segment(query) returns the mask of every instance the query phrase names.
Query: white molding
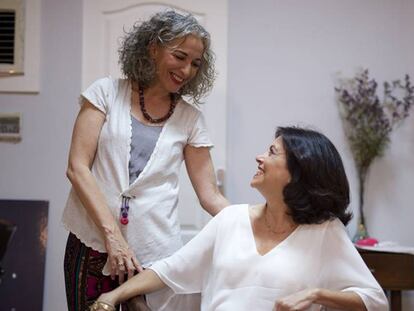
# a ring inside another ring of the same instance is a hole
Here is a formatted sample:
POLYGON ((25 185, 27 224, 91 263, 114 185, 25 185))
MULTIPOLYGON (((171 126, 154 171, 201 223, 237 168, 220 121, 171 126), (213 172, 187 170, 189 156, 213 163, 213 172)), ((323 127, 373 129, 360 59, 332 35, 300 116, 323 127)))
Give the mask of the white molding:
POLYGON ((41 4, 41 0, 27 0, 25 3, 25 16, 26 18, 24 28, 25 26, 24 62, 23 69, 24 73, 23 75, 9 76, 4 76, 0 77, 0 93, 38 93, 40 90, 40 26, 41 4))

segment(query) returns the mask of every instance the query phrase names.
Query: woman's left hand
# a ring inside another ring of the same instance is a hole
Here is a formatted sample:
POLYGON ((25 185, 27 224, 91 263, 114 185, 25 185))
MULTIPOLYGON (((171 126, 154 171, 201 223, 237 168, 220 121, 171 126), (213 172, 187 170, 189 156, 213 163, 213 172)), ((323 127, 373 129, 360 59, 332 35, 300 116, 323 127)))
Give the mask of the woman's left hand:
POLYGON ((273 309, 273 311, 301 311, 308 310, 311 306, 315 299, 315 289, 306 289, 277 300, 273 309))
POLYGON ((90 306, 89 311, 114 311, 117 309, 115 308, 116 300, 112 297, 111 292, 108 293, 105 293, 100 295, 96 301, 90 306))

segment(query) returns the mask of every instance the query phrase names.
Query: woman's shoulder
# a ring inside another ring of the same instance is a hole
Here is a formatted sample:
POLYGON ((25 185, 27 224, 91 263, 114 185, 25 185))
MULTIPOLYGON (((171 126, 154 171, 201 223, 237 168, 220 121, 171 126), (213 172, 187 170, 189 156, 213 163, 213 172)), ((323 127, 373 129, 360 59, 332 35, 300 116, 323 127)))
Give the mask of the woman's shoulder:
POLYGON ((178 103, 177 107, 181 107, 180 108, 184 114, 187 114, 198 115, 201 113, 201 109, 200 107, 190 103, 183 98, 181 97, 182 98, 178 99, 178 103))
POLYGON ((115 91, 119 89, 123 89, 127 88, 129 84, 129 80, 127 79, 118 78, 114 78, 111 76, 105 76, 107 77, 102 77, 95 80, 90 86, 90 87, 99 88, 111 92, 111 91, 115 91))
POLYGON ((335 219, 328 220, 323 223, 328 229, 329 230, 344 231, 346 231, 346 227, 345 226, 338 218, 333 218, 335 219))
POLYGON ((236 215, 239 215, 245 213, 248 209, 249 205, 247 204, 236 204, 234 205, 230 205, 222 209, 215 217, 218 217, 218 219, 224 219, 229 220, 236 219, 236 215))
POLYGON ((311 229, 307 232, 310 236, 312 231, 316 236, 324 237, 323 238, 326 242, 330 241, 333 242, 349 240, 349 237, 346 228, 342 222, 337 218, 333 218, 335 219, 327 220, 323 223, 311 225, 306 225, 311 229))
POLYGON ((107 76, 105 77, 101 77, 95 80, 91 83, 89 87, 93 87, 91 86, 105 88, 113 85, 114 84, 114 80, 111 76, 107 76))
POLYGON ((343 230, 345 227, 341 221, 337 218, 333 218, 324 221, 320 223, 310 224, 302 224, 302 226, 308 227, 312 229, 329 230, 335 230, 340 229, 338 230, 343 230))
POLYGON ((346 229, 342 222, 339 219, 335 218, 333 219, 327 220, 321 223, 313 224, 300 224, 301 229, 300 231, 305 235, 309 237, 311 236, 315 237, 319 236, 320 237, 329 237, 329 239, 336 237, 337 238, 342 238, 347 236, 346 229))
POLYGON ((262 214, 265 206, 264 204, 252 204, 247 206, 249 214, 251 217, 251 218, 255 219, 259 218, 262 214))
POLYGON ((249 205, 247 204, 233 204, 228 206, 223 209, 222 209, 221 213, 225 212, 226 213, 235 212, 239 212, 246 211, 249 207, 249 205))

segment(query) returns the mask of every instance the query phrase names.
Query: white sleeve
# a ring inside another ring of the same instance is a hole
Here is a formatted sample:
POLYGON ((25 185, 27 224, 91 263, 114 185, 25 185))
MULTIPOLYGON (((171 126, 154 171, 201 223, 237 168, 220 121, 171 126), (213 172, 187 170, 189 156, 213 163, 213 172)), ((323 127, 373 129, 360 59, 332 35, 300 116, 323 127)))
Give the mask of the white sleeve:
POLYGON ((190 131, 190 135, 188 139, 188 144, 195 147, 212 147, 214 146, 210 139, 203 114, 199 111, 196 116, 196 118, 192 128, 190 131))
POLYGON ((83 98, 87 100, 97 108, 101 111, 106 114, 108 111, 109 105, 113 98, 114 90, 114 85, 113 80, 109 77, 99 79, 92 83, 83 93, 82 91, 81 97, 80 104, 82 104, 82 100, 83 98))
POLYGON ((358 294, 363 301, 368 311, 389 311, 387 299, 382 289, 369 270, 355 247, 350 240, 342 223, 338 219, 330 222, 326 230, 325 235, 322 253, 321 280, 322 287, 333 290, 352 291, 358 294))
POLYGON ((173 255, 155 263, 148 268, 152 270, 161 278, 161 280, 177 294, 183 294, 198 293, 202 291, 212 263, 215 243, 217 230, 219 224, 223 218, 224 210, 218 214, 190 241, 173 255))

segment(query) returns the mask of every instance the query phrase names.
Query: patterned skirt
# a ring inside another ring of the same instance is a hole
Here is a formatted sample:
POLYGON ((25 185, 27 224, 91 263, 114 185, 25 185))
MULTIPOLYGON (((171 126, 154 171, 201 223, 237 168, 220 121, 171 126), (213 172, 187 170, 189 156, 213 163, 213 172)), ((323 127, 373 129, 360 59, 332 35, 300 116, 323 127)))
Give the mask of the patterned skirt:
MULTIPOLYGON (((68 237, 65 254, 64 265, 65 280, 68 311, 88 311, 91 304, 103 293, 110 291, 119 285, 117 280, 112 280, 110 276, 106 276, 101 273, 107 259, 107 254, 98 252, 83 244, 74 234, 70 233, 68 237)), ((123 305, 123 310, 127 309, 123 305)))

